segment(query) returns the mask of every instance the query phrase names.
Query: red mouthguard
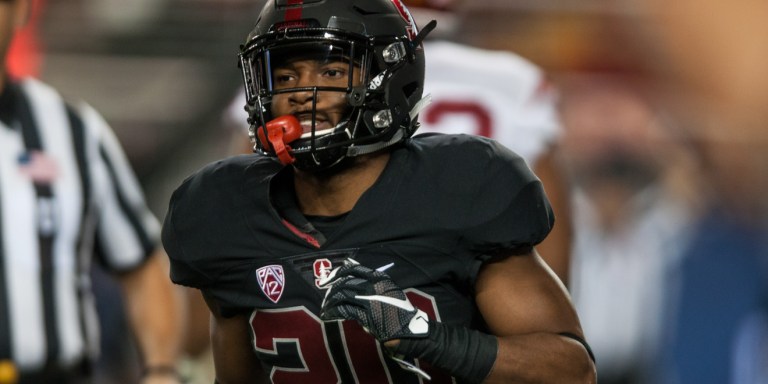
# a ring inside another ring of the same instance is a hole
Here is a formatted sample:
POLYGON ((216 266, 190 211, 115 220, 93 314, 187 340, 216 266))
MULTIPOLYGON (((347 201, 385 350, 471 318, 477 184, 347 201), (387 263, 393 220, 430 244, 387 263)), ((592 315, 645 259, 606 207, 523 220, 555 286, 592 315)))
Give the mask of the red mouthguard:
POLYGON ((261 126, 257 130, 257 135, 259 140, 264 148, 273 148, 275 153, 280 161, 285 165, 292 164, 296 159, 290 154, 291 147, 287 144, 301 137, 303 130, 297 118, 292 115, 283 115, 266 123, 267 137, 264 137, 264 130, 261 126))

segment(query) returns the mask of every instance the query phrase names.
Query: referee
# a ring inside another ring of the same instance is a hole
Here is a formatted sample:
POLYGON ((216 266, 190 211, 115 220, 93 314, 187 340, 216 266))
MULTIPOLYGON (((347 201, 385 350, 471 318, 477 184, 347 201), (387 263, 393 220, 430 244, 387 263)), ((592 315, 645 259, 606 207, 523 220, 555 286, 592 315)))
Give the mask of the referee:
POLYGON ((95 110, 86 105, 71 108, 54 89, 36 80, 18 80, 8 77, 4 63, 12 33, 26 21, 31 0, 0 0, 0 223, 0 382, 26 384, 89 383, 90 367, 98 352, 98 330, 89 274, 91 262, 97 262, 116 274, 125 294, 127 310, 144 362, 143 383, 178 383, 175 364, 179 350, 182 313, 181 304, 167 275, 158 241, 159 224, 146 206, 140 188, 116 139, 108 126, 95 110))

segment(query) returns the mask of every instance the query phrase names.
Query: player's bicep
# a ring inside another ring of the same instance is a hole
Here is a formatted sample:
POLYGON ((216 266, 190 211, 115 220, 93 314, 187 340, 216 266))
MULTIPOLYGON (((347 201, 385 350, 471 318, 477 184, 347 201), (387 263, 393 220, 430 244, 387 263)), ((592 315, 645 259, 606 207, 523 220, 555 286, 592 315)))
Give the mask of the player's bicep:
POLYGON ((570 200, 571 194, 570 187, 559 156, 557 147, 552 147, 540 156, 533 169, 535 173, 540 179, 543 185, 555 216, 555 224, 546 238, 537 247, 541 256, 567 287, 569 283, 569 278, 571 259, 571 250, 573 239, 573 233, 570 200))
POLYGON ((582 337, 582 332, 576 312, 564 287, 533 249, 529 252, 521 255, 515 255, 485 264, 481 270, 475 287, 477 305, 492 333, 498 336, 509 336, 541 332, 554 333, 571 333, 582 337))
POLYGON ((242 384, 263 383, 267 382, 253 348, 251 341, 251 334, 247 315, 240 315, 232 317, 221 316, 216 303, 206 297, 206 302, 211 310, 211 342, 217 381, 218 384, 242 384))

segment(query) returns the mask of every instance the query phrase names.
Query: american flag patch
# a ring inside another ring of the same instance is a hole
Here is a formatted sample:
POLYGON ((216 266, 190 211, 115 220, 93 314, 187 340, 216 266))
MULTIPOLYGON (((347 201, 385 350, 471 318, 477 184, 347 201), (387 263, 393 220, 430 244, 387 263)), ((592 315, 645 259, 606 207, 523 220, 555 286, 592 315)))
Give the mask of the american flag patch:
POLYGON ((49 185, 59 176, 59 170, 56 161, 51 157, 40 151, 32 150, 33 151, 25 152, 18 156, 17 161, 20 172, 30 178, 35 184, 42 185, 49 185))

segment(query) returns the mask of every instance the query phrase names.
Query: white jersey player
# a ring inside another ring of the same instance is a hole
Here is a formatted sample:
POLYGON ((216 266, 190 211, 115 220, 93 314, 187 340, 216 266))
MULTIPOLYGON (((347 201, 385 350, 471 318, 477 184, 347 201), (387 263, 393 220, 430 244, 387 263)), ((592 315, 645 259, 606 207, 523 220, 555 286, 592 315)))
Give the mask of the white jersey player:
POLYGON ((528 60, 509 52, 485 50, 445 41, 425 42, 425 52, 429 59, 424 92, 432 95, 432 102, 420 115, 420 132, 462 133, 479 135, 494 138, 524 158, 532 166, 557 141, 561 131, 556 112, 554 88, 547 82, 542 71, 528 60))
POLYGON ((556 93, 554 88, 547 80, 542 70, 529 61, 511 52, 480 49, 447 41, 426 41, 425 46, 428 69, 425 82, 425 94, 430 93, 433 101, 419 114, 420 132, 465 133, 494 138, 521 156, 541 179, 555 211, 556 223, 554 230, 537 249, 558 276, 567 284, 571 244, 571 230, 568 188, 556 155, 557 145, 561 132, 556 105, 556 93))

